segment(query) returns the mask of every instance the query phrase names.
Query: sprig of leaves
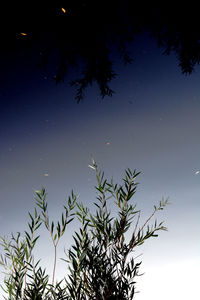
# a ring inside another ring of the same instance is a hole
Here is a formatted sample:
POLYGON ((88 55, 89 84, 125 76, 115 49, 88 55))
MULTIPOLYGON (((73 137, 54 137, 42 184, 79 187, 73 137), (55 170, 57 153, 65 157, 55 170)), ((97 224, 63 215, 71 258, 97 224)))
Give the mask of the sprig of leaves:
POLYGON ((15 297, 15 299, 19 299, 16 297, 22 297, 23 285, 24 289, 25 298, 26 300, 26 286, 27 288, 26 280, 28 268, 28 264, 30 264, 33 260, 33 255, 32 253, 39 236, 35 237, 35 233, 41 224, 40 216, 38 214, 36 208, 33 217, 30 213, 28 213, 31 220, 28 224, 28 229, 25 233, 25 237, 22 237, 20 232, 18 232, 16 237, 11 233, 11 240, 9 243, 5 237, 0 237, 0 244, 4 250, 4 256, 1 254, 0 264, 3 266, 6 271, 6 276, 9 276, 4 281, 5 287, 7 288, 3 288, 4 292, 8 292, 9 297, 15 297))
POLYGON ((52 285, 54 285, 55 272, 56 268, 56 252, 58 243, 60 239, 63 235, 65 231, 66 227, 66 225, 70 223, 74 218, 74 213, 72 212, 75 207, 77 198, 77 197, 72 190, 71 196, 68 197, 67 206, 64 206, 65 213, 63 214, 62 212, 61 220, 61 224, 58 220, 56 228, 56 233, 54 230, 55 226, 53 221, 50 223, 47 209, 48 205, 46 199, 46 192, 44 188, 42 188, 41 191, 37 190, 36 192, 35 190, 36 198, 35 196, 36 204, 41 210, 41 213, 43 218, 41 219, 45 225, 46 229, 49 231, 52 241, 54 248, 54 263, 52 279, 52 285))

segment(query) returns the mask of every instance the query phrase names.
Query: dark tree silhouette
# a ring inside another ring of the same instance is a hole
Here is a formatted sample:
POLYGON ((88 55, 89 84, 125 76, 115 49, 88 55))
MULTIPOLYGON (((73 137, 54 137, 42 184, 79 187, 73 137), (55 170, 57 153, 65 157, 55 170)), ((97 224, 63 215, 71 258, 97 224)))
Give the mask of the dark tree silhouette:
POLYGON ((65 75, 71 68, 78 67, 81 74, 79 78, 71 81, 71 85, 75 85, 77 90, 76 100, 79 101, 83 98, 83 94, 86 87, 96 81, 100 89, 101 96, 112 96, 113 92, 109 87, 109 83, 116 75, 113 69, 113 56, 119 53, 119 58, 125 63, 131 63, 131 53, 128 53, 127 47, 137 34, 141 34, 145 31, 158 40, 158 46, 163 48, 163 54, 169 54, 172 50, 176 54, 182 73, 191 74, 196 64, 200 63, 200 40, 199 13, 197 7, 187 4, 181 3, 181 7, 176 4, 163 3, 159 4, 151 2, 145 3, 141 1, 125 0, 121 1, 103 0, 59 0, 52 3, 44 1, 37 2, 33 1, 29 2, 24 6, 18 2, 6 8, 2 6, 1 12, 6 18, 7 22, 1 28, 1 40, 3 41, 1 50, 6 51, 19 47, 25 48, 30 47, 34 48, 38 44, 41 48, 41 65, 45 69, 49 62, 51 52, 56 50, 59 54, 59 62, 54 79, 57 83, 63 80, 65 75))

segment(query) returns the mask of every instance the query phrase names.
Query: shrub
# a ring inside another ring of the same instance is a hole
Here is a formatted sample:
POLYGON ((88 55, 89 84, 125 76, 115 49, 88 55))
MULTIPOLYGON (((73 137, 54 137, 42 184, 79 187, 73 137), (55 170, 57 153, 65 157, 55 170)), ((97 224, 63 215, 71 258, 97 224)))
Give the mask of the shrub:
POLYGON ((158 230, 167 230, 162 221, 158 225, 156 221, 150 227, 149 223, 157 211, 161 210, 169 203, 168 199, 160 201, 159 205, 155 206, 150 217, 140 227, 140 210, 136 210, 136 206, 132 200, 138 184, 135 179, 141 173, 127 169, 121 185, 105 179, 103 172, 98 170, 96 162, 92 159, 91 167, 96 173, 97 184, 95 188, 97 192, 97 201, 93 203, 96 207, 96 212, 92 215, 88 208, 81 203, 77 201, 77 196, 72 192, 68 200, 61 217, 61 221, 55 226, 54 221, 50 222, 47 209, 46 192, 44 188, 35 192, 36 207, 33 214, 29 213, 30 221, 23 237, 18 231, 16 238, 13 233, 9 242, 5 237, 1 237, 1 245, 5 252, 1 255, 0 264, 5 268, 6 274, 2 288, 6 295, 3 299, 33 299, 37 300, 41 299, 100 300, 125 299, 130 300, 134 298, 135 292, 135 277, 140 275, 139 270, 141 262, 135 264, 135 259, 132 254, 137 246, 141 246, 149 237, 157 237, 158 230), (40 236, 36 234, 42 222, 50 234, 54 249, 54 257, 52 283, 49 282, 49 277, 40 265, 40 260, 34 263, 33 249, 40 236), (80 222, 80 229, 73 234, 74 243, 66 253, 67 258, 62 260, 68 264, 69 275, 59 282, 55 282, 56 260, 56 252, 59 241, 65 232, 67 225, 76 217, 80 222), (117 213, 113 218, 108 203, 112 199, 117 209, 117 213), (131 231, 131 235, 127 236, 127 231, 131 231))

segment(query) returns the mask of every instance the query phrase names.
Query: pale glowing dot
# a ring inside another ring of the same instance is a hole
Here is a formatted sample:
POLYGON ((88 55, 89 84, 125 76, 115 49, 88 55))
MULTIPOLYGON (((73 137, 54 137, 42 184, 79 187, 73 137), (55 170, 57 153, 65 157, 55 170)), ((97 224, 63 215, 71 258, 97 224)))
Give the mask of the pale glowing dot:
POLYGON ((66 10, 63 8, 61 8, 62 12, 65 13, 66 13, 66 10))
POLYGON ((196 175, 200 173, 200 170, 199 170, 195 172, 196 175))
POLYGON ((45 173, 44 176, 47 177, 50 175, 47 173, 45 173))
POLYGON ((106 142, 106 145, 110 145, 110 142, 106 142))

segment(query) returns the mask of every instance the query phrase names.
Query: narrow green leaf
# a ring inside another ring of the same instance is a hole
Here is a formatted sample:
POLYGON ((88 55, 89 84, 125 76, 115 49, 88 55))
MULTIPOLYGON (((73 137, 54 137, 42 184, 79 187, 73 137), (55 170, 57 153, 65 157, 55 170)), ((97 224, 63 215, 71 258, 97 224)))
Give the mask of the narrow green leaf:
POLYGON ((52 220, 51 229, 51 234, 53 235, 54 226, 54 222, 52 220))
POLYGON ((73 221, 74 218, 69 219, 66 223, 67 224, 68 224, 73 221))

